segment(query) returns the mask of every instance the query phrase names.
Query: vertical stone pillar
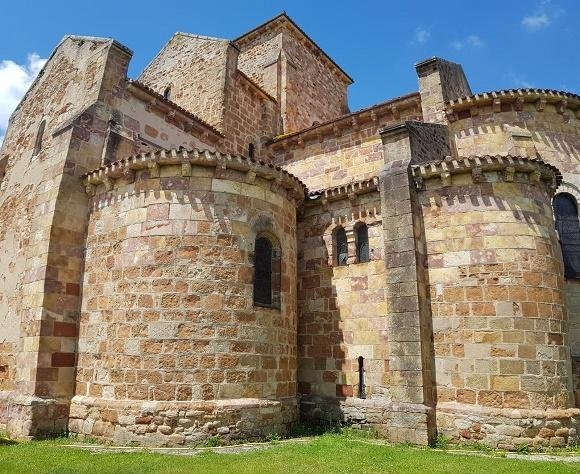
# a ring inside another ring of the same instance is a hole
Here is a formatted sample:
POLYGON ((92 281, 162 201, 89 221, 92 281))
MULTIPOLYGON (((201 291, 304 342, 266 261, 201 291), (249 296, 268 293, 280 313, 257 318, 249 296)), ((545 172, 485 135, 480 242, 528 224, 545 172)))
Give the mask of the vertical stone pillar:
POLYGON ((439 58, 434 57, 420 62, 415 65, 419 81, 419 88, 424 121, 444 124, 447 123, 445 112, 445 102, 462 97, 471 95, 471 90, 468 81, 460 64, 453 63, 439 58))
MULTIPOLYGON (((380 176, 381 205, 383 221, 385 262, 387 275, 386 294, 389 316, 387 354, 389 362, 389 370, 384 381, 383 394, 393 402, 406 406, 407 411, 392 427, 412 439, 423 435, 426 441, 434 436, 434 365, 424 230, 419 205, 410 172, 411 163, 439 159, 449 153, 446 126, 408 122, 381 130, 386 164, 380 176)), ((391 438, 403 439, 400 435, 391 438)))

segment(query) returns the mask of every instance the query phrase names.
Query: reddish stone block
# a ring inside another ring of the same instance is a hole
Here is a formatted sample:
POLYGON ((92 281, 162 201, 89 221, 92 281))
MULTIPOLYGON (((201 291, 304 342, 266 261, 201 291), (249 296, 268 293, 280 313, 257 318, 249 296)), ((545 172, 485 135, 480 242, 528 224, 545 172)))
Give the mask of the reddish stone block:
POLYGON ((53 336, 64 337, 76 337, 77 333, 77 325, 74 323, 54 322, 53 331, 53 336))
POLYGON ((51 363, 52 367, 74 367, 76 358, 76 353, 67 353, 57 352, 52 354, 51 359, 51 363))

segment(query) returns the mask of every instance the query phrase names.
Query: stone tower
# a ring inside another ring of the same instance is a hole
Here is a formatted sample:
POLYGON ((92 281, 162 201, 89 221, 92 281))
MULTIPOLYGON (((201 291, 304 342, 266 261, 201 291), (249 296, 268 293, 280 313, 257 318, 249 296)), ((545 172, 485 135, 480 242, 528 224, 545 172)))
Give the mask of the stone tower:
POLYGON ((282 14, 231 41, 176 32, 135 81, 126 77, 132 51, 111 39, 65 36, 13 115, 0 154, 0 429, 26 439, 67 431, 117 442, 150 445, 192 445, 217 434, 230 440, 284 432, 297 421, 339 422, 374 428, 391 440, 427 444, 440 433, 457 441, 509 447, 525 444, 558 446, 578 441, 580 336, 579 95, 531 88, 473 94, 461 65, 434 57, 416 64, 419 90, 352 113, 347 107, 347 89, 352 80, 289 16, 282 14))

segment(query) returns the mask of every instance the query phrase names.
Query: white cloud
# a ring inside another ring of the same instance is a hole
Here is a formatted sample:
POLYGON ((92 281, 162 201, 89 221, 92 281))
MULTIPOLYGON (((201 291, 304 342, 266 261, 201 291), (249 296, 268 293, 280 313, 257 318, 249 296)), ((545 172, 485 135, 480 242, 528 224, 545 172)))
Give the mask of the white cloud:
POLYGON ((430 31, 427 29, 421 27, 417 27, 415 31, 415 41, 418 43, 425 43, 430 40, 431 35, 430 31))
POLYGON ((529 82, 525 76, 518 75, 518 74, 511 73, 508 75, 509 79, 516 88, 535 88, 534 84, 529 82))
POLYGON ((470 45, 474 47, 479 48, 486 46, 484 42, 479 36, 475 35, 469 35, 467 38, 466 42, 470 45))
POLYGON ((529 31, 536 31, 548 27, 556 19, 563 14, 563 10, 558 6, 552 3, 551 0, 542 0, 533 12, 523 17, 521 24, 529 31))
POLYGON ((46 62, 46 59, 41 58, 36 52, 28 55, 26 64, 22 65, 18 64, 11 60, 0 60, 0 144, 2 143, 8 122, 10 116, 34 80, 46 62))
POLYGON ((476 48, 483 48, 485 45, 485 41, 480 37, 476 35, 468 35, 465 39, 457 40, 450 42, 451 47, 458 51, 463 49, 467 47, 476 48))

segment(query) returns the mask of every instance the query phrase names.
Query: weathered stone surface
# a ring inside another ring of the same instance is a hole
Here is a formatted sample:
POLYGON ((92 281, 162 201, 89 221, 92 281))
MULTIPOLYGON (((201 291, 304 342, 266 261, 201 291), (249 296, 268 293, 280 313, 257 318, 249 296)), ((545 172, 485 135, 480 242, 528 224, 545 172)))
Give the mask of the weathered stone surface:
POLYGON ((461 66, 436 58, 418 63, 419 91, 349 114, 345 97, 350 78, 284 14, 233 41, 176 33, 136 82, 126 78, 131 51, 113 40, 68 36, 60 44, 12 118, 0 152, 0 430, 25 438, 66 431, 122 443, 175 446, 198 443, 213 435, 237 439, 284 431, 299 418, 298 401, 304 418, 372 427, 391 440, 425 444, 439 432, 457 441, 512 448, 519 445, 557 446, 578 441, 580 394, 580 283, 565 273, 551 206, 557 188, 580 200, 578 95, 544 90, 504 91, 473 96, 461 66), (272 305, 254 305, 255 242, 258 235, 272 242, 272 256, 261 271, 272 278, 272 305))

